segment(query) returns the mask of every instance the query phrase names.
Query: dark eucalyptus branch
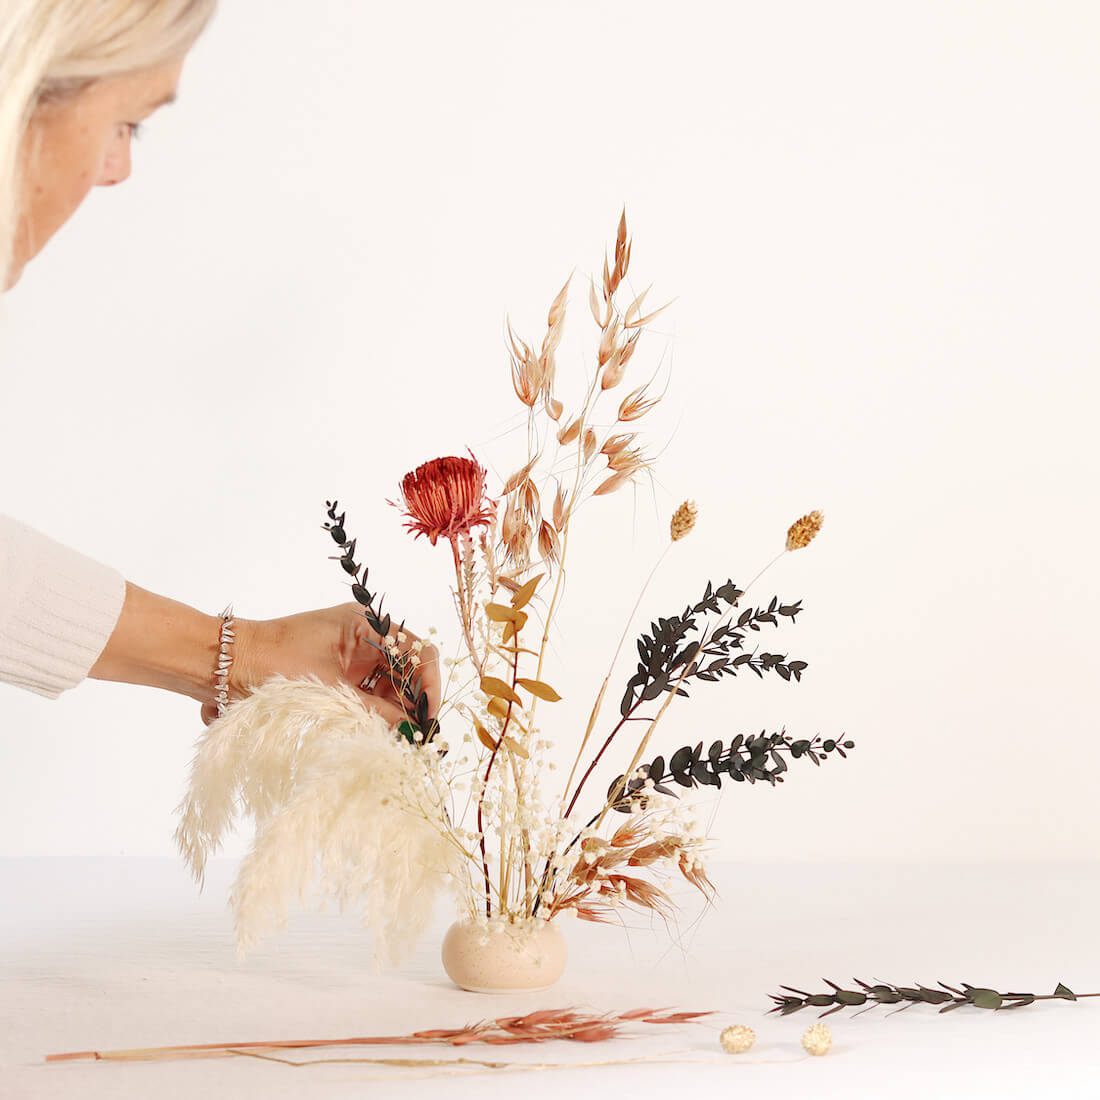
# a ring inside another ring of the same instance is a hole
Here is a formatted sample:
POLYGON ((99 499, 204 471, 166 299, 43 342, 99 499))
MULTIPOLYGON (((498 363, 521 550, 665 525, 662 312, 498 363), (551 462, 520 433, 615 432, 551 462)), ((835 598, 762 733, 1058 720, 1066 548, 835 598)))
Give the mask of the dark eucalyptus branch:
MULTIPOLYGON (((415 675, 407 654, 393 653, 384 645, 367 638, 367 643, 378 651, 387 667, 389 679, 402 698, 409 719, 399 724, 398 731, 412 743, 426 743, 434 738, 439 731, 439 723, 430 713, 430 703, 420 675, 415 675)), ((326 501, 328 521, 322 525, 341 550, 341 554, 333 557, 352 579, 352 596, 363 608, 368 625, 384 641, 393 626, 391 615, 383 613, 383 600, 367 589, 368 569, 355 561, 356 540, 348 540, 345 526, 346 512, 337 515, 338 501, 326 501)), ((394 633, 400 633, 404 626, 403 620, 394 633)))
POLYGON ((657 756, 652 762, 637 769, 639 774, 624 784, 624 775, 617 776, 608 789, 609 808, 629 814, 637 803, 644 803, 647 789, 674 796, 676 792, 667 784, 671 781, 684 788, 704 786, 721 787, 723 774, 736 782, 754 782, 782 783, 789 766, 784 754, 793 759, 806 758, 818 766, 834 752, 844 758, 855 743, 851 739, 841 742, 832 738, 792 739, 784 732, 751 736, 737 735, 727 746, 720 740, 714 741, 704 755, 703 742, 678 749, 666 763, 664 756, 657 756))
POLYGON ((739 671, 748 669, 762 679, 765 672, 773 671, 786 680, 799 680, 808 663, 799 660, 788 661, 784 654, 742 652, 747 631, 760 631, 762 625, 777 625, 780 616, 794 620, 801 610, 801 601, 783 606, 775 596, 766 607, 746 608, 737 619, 720 625, 701 641, 687 639, 699 628, 698 617, 713 614, 720 615, 733 606, 744 593, 729 580, 717 588, 709 581, 703 598, 676 617, 658 619, 636 642, 640 659, 636 671, 628 682, 619 711, 624 717, 641 701, 652 700, 669 691, 686 696, 685 684, 694 680, 715 681, 724 676, 736 676, 739 671), (679 671, 694 662, 686 673, 679 671))
POLYGON ((827 1009, 819 1015, 825 1017, 848 1007, 866 1006, 863 1011, 881 1005, 902 1005, 900 1011, 918 1004, 937 1005, 941 1014, 967 1005, 985 1010, 1004 1010, 1020 1008, 1044 1000, 1059 999, 1073 1001, 1083 998, 1100 996, 1096 993, 1077 995, 1060 982, 1052 995, 1038 995, 1027 993, 1001 993, 993 989, 961 983, 961 988, 951 987, 942 982, 937 983, 940 989, 921 986, 905 987, 885 983, 871 984, 853 978, 859 989, 847 990, 825 979, 832 992, 812 994, 785 986, 779 987, 787 992, 770 996, 775 1005, 770 1012, 787 1015, 808 1007, 819 1007, 827 1009))

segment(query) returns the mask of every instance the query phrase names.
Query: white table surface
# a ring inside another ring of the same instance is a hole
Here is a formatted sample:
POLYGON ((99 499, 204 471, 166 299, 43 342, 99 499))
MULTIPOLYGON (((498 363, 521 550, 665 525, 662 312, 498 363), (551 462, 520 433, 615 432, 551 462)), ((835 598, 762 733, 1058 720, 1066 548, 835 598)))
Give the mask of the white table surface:
POLYGON ((670 937, 637 921, 630 932, 570 922, 570 967, 557 988, 538 994, 484 997, 451 987, 437 961, 446 912, 400 971, 373 972, 369 944, 352 917, 301 913, 288 930, 238 964, 225 899, 236 867, 229 860, 215 863, 202 896, 173 860, 0 859, 0 1096, 7 1100, 127 1098, 437 1096, 455 1100, 521 1091, 526 1099, 575 1092, 616 1096, 729 1095, 784 1097, 1100 1097, 1100 1000, 1043 1002, 1011 1013, 964 1009, 943 1015, 923 1005, 891 1017, 881 1008, 854 1018, 849 1010, 828 1018, 835 1044, 824 1059, 803 1056, 798 1040, 815 1015, 765 1016, 769 994, 782 983, 817 990, 824 976, 843 983, 852 976, 906 983, 961 982, 1045 994, 1062 980, 1078 992, 1100 991, 1100 865, 944 866, 724 866, 713 869, 723 897, 701 922, 670 937), (633 1038, 588 1045, 363 1048, 294 1053, 293 1058, 350 1056, 477 1057, 510 1062, 570 1063, 645 1058, 631 1065, 549 1068, 541 1071, 409 1069, 345 1063, 294 1068, 243 1058, 151 1063, 43 1063, 45 1053, 188 1043, 397 1033, 570 1004, 605 1011, 650 1006, 718 1010, 712 1021, 665 1029, 641 1025, 633 1038), (716 1043, 720 1027, 738 1021, 756 1029, 757 1045, 747 1056, 726 1056, 716 1043))

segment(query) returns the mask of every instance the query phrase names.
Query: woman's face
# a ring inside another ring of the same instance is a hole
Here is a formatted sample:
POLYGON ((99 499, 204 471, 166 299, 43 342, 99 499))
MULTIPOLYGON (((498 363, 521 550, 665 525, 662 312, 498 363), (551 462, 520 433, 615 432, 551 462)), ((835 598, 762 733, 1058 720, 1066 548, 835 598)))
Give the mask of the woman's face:
POLYGON ((72 215, 93 187, 117 184, 128 178, 131 169, 130 146, 135 129, 156 110, 174 98, 182 65, 182 60, 126 76, 98 81, 77 94, 40 105, 34 112, 23 141, 22 209, 16 231, 13 259, 7 290, 17 282, 25 265, 72 215))

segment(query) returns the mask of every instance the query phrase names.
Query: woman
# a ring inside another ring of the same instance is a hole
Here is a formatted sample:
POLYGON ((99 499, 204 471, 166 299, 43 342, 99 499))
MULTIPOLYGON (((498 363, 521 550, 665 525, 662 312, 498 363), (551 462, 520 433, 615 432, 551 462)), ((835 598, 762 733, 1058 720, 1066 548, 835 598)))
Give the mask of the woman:
MULTIPOLYGON (((359 690, 364 702, 395 722, 404 714, 385 676, 372 692, 380 667, 377 639, 354 603, 273 620, 228 622, 126 582, 119 574, 4 516, 0 516, 0 680, 52 698, 88 677, 157 687, 198 699, 207 723, 218 713, 219 673, 229 656, 228 698, 239 698, 272 675, 313 676, 327 683, 347 682, 359 690)), ((93 187, 119 184, 130 175, 130 140, 143 121, 174 98, 186 55, 212 16, 217 0, 4 0, 0 15, 0 274, 5 290, 15 285, 24 268, 74 212, 93 187)), ((422 649, 423 686, 434 709, 439 699, 438 660, 433 648, 422 649)))

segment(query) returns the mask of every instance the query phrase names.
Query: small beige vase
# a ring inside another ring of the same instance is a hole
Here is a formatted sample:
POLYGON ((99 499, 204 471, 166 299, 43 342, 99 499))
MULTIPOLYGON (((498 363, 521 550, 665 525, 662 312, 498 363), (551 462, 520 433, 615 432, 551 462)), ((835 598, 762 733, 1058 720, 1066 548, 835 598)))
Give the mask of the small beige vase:
POLYGON ((530 925, 516 924, 497 918, 487 923, 465 920, 454 923, 446 933, 441 952, 444 969, 453 982, 465 990, 482 993, 519 992, 539 991, 551 986, 562 976, 567 960, 567 945, 561 932, 550 922, 537 921, 530 925))

